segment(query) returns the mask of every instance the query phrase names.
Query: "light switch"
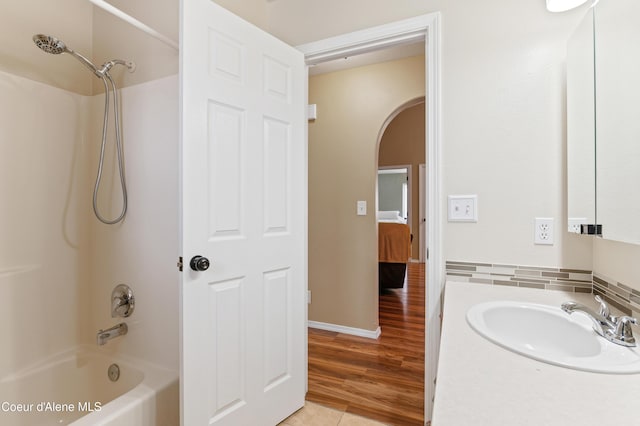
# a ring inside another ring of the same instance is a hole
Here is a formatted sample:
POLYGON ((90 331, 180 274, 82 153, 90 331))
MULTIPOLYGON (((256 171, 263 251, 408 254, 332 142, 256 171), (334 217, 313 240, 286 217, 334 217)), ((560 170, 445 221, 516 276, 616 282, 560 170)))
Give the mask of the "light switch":
POLYGON ((317 119, 317 105, 315 104, 309 104, 307 110, 307 118, 309 121, 313 121, 317 119))
POLYGON ((448 198, 448 218, 449 222, 478 222, 477 195, 450 195, 448 198))
POLYGON ((367 205, 366 201, 357 201, 357 215, 361 216, 365 216, 367 213, 367 205))

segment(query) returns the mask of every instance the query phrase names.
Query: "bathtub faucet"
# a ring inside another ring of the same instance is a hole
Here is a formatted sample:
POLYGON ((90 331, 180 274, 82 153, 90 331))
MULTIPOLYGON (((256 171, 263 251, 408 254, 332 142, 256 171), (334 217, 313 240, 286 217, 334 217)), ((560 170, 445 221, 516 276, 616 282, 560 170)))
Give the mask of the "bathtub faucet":
POLYGON ((99 330, 97 334, 97 345, 104 345, 108 341, 116 337, 125 335, 128 331, 128 327, 126 323, 120 323, 105 330, 99 330))

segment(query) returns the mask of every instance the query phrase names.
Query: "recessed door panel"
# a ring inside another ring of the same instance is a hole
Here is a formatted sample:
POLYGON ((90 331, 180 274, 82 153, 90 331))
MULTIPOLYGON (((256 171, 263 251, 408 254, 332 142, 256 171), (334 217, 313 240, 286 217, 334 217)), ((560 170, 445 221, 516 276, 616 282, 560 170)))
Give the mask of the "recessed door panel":
POLYGON ((288 226, 289 194, 290 189, 289 180, 289 145, 290 133, 288 124, 271 118, 266 118, 264 122, 264 206, 265 228, 266 234, 287 232, 288 226))
POLYGON ((210 344, 208 352, 212 354, 209 381, 211 385, 210 393, 211 393, 209 413, 211 418, 223 416, 241 407, 246 404, 245 389, 245 367, 242 361, 245 357, 245 343, 246 335, 244 327, 243 298, 243 279, 239 278, 210 284, 209 289, 209 308, 210 315, 209 328, 210 344))
POLYGON ((237 237, 242 235, 243 182, 244 150, 244 111, 238 108, 209 101, 208 141, 209 181, 208 207, 209 217, 210 238, 229 237, 237 237))
POLYGON ((289 271, 285 270, 273 271, 264 274, 264 372, 264 379, 265 392, 289 378, 290 363, 291 343, 290 335, 291 331, 290 280, 289 271))
POLYGON ((264 67, 264 83, 265 93, 270 97, 289 103, 291 100, 290 91, 291 93, 291 71, 290 67, 274 58, 265 55, 263 59, 264 67))
POLYGON ((235 82, 239 84, 243 84, 245 79, 245 49, 241 43, 226 35, 209 27, 209 52, 209 73, 214 76, 218 76, 235 82))

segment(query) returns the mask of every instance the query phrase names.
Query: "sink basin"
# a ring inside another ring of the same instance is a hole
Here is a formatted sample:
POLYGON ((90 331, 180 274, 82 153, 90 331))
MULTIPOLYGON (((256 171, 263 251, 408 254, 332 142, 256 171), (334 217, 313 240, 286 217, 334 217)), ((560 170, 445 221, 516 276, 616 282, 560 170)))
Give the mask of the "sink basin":
POLYGON ((593 372, 615 374, 631 374, 640 373, 640 351, 637 347, 630 348, 612 343, 597 335, 592 329, 592 323, 586 316, 579 313, 569 315, 556 306, 510 301, 494 301, 475 305, 468 310, 466 317, 471 328, 490 341, 505 348, 533 359, 568 368, 593 372))

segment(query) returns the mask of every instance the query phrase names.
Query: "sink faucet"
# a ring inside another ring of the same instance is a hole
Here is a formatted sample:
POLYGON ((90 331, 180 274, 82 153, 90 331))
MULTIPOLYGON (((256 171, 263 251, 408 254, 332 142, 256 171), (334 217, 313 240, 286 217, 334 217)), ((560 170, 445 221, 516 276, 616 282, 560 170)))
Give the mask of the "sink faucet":
POLYGON ((629 347, 636 346, 631 328, 631 324, 639 324, 636 319, 628 316, 616 317, 611 315, 609 307, 606 303, 600 296, 596 295, 595 300, 601 305, 598 313, 586 306, 572 301, 562 303, 561 309, 567 313, 579 312, 584 314, 592 321, 594 331, 601 336, 613 343, 629 347))
POLYGON ((126 323, 120 323, 105 330, 99 330, 97 334, 97 345, 104 345, 108 341, 116 337, 125 335, 128 331, 128 327, 126 323))

